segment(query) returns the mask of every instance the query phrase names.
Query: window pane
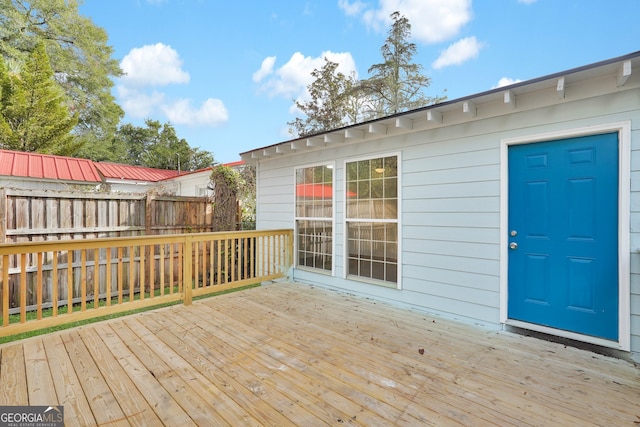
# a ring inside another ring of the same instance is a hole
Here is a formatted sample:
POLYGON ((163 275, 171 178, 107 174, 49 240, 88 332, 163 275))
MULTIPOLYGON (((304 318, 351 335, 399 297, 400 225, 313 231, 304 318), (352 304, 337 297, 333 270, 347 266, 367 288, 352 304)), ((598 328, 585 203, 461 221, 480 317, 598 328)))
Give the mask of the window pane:
POLYGON ((346 177, 347 181, 356 181, 357 179, 357 173, 358 167, 357 163, 353 162, 351 163, 347 163, 346 170, 346 177))
POLYGON ((397 224, 386 224, 385 227, 385 241, 390 242, 397 242, 397 238, 398 230, 397 224))
POLYGON ((380 179, 372 179, 371 182, 371 198, 377 199, 378 198, 383 198, 384 194, 384 188, 383 186, 384 180, 380 179))
POLYGON ((385 273, 385 264, 382 262, 372 262, 372 278, 380 280, 386 280, 385 273))
POLYGON ((333 217, 333 198, 332 169, 325 165, 307 168, 301 168, 296 170, 296 217, 302 217, 329 218, 333 217))
POLYGON ((333 233, 331 221, 317 221, 299 220, 297 223, 297 253, 298 265, 326 270, 331 270, 332 264, 332 243, 333 233))
POLYGON ((395 199, 390 199, 392 200, 387 200, 383 203, 385 204, 384 211, 384 218, 387 219, 397 219, 397 200, 395 199))
POLYGON ((387 198, 397 198, 398 194, 397 191, 397 178, 393 177, 395 178, 388 178, 384 180, 384 197, 387 198))
POLYGON ((346 163, 347 181, 346 185, 347 195, 346 218, 364 220, 365 222, 347 221, 348 274, 397 284, 397 278, 398 202, 397 156, 391 156, 346 163))
POLYGON ((386 265, 385 280, 391 282, 397 282, 397 274, 398 276, 397 268, 397 264, 395 263, 387 263, 386 265))
POLYGON ((359 263, 359 274, 361 277, 370 278, 371 276, 371 262, 368 260, 360 260, 359 263))
POLYGON ((391 262, 397 262, 397 243, 386 243, 385 246, 385 260, 391 262))
POLYGON ((369 160, 366 160, 358 162, 358 180, 367 180, 371 177, 370 170, 370 162, 369 160))
POLYGON ((326 165, 304 168, 295 170, 296 184, 296 235, 297 251, 296 255, 297 265, 331 271, 332 267, 332 247, 333 231, 332 227, 333 207, 333 173, 331 168, 326 165), (325 218, 328 220, 315 220, 306 218, 325 218))
POLYGON ((393 177, 397 176, 397 157, 395 156, 391 156, 393 157, 388 157, 384 159, 385 169, 385 177, 393 177))
POLYGON ((370 197, 370 182, 367 178, 367 180, 362 180, 357 183, 358 194, 357 198, 360 199, 369 199, 370 197))

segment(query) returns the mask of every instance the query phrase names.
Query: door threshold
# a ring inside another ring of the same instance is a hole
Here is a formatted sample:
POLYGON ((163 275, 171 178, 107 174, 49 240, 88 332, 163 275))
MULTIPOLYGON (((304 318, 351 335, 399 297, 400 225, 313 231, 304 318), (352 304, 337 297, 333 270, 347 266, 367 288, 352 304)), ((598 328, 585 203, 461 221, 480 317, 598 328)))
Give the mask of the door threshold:
POLYGON ((614 352, 624 354, 631 354, 624 350, 619 342, 591 336, 545 326, 512 319, 508 319, 504 324, 505 330, 523 335, 527 335, 550 341, 566 344, 571 346, 590 350, 601 354, 612 355, 613 357, 624 358, 619 355, 609 354, 614 352))

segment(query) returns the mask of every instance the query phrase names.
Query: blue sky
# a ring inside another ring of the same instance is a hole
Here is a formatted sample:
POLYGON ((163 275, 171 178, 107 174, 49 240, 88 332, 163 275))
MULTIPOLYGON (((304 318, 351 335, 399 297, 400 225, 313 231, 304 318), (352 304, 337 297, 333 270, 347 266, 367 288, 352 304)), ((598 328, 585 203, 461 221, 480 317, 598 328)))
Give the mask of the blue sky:
POLYGON ((145 118, 172 123, 179 137, 186 139, 190 145, 213 153, 217 163, 239 160, 239 153, 290 139, 287 123, 302 115, 293 108, 293 99, 303 98, 313 70, 322 67, 324 57, 339 63, 342 72, 354 71, 364 79, 370 66, 382 62, 380 50, 390 26, 389 14, 397 10, 409 19, 418 53, 414 60, 432 80, 426 95, 433 96, 446 94, 449 100, 477 93, 510 83, 534 78, 612 58, 640 50, 640 0, 410 0, 249 0, 241 1, 195 0, 85 0, 79 12, 107 31, 114 53, 127 75, 115 82, 114 95, 126 114, 123 122, 143 126, 145 118))

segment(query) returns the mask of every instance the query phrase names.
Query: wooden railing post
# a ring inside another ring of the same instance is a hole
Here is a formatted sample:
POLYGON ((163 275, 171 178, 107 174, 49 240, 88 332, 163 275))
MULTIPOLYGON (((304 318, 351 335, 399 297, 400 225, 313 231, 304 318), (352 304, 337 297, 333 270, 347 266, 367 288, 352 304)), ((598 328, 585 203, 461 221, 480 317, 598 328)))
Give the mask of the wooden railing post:
POLYGON ((192 249, 193 243, 193 238, 190 236, 185 236, 183 244, 183 290, 183 301, 184 305, 191 305, 192 301, 192 273, 193 253, 192 249))

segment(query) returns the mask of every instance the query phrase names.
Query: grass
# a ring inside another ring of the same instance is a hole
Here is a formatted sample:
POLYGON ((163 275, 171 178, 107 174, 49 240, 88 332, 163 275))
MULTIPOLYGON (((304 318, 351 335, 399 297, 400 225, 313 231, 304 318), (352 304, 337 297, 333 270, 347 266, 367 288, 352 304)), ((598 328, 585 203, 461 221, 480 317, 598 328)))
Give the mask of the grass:
MULTIPOLYGON (((6 343, 58 331, 102 321, 121 317, 133 314, 175 305, 182 304, 182 301, 174 301, 176 302, 165 303, 143 308, 136 309, 119 313, 68 323, 52 327, 11 335, 4 337, 0 337, 0 344, 6 343)), ((210 294, 194 297, 193 301, 209 298, 220 295, 244 290, 260 286, 258 283, 236 288, 228 289, 210 294)), ((20 314, 15 314, 10 316, 10 320, 9 324, 20 322, 20 314)), ((34 311, 27 313, 27 320, 35 320, 38 314, 34 311)), ((52 309, 44 309, 42 313, 43 318, 52 316, 52 309)), ((58 310, 58 314, 63 314, 67 312, 67 306, 61 306, 58 310)), ((106 306, 106 300, 99 300, 99 306, 106 306)), ((128 302, 129 296, 123 297, 123 302, 128 302)), ((117 304, 117 297, 112 299, 112 304, 117 304)), ((76 307, 80 308, 80 304, 74 304, 74 312, 76 307)), ((156 290, 154 295, 160 295, 160 291, 156 290)), ((147 292, 145 298, 151 296, 147 292)))

